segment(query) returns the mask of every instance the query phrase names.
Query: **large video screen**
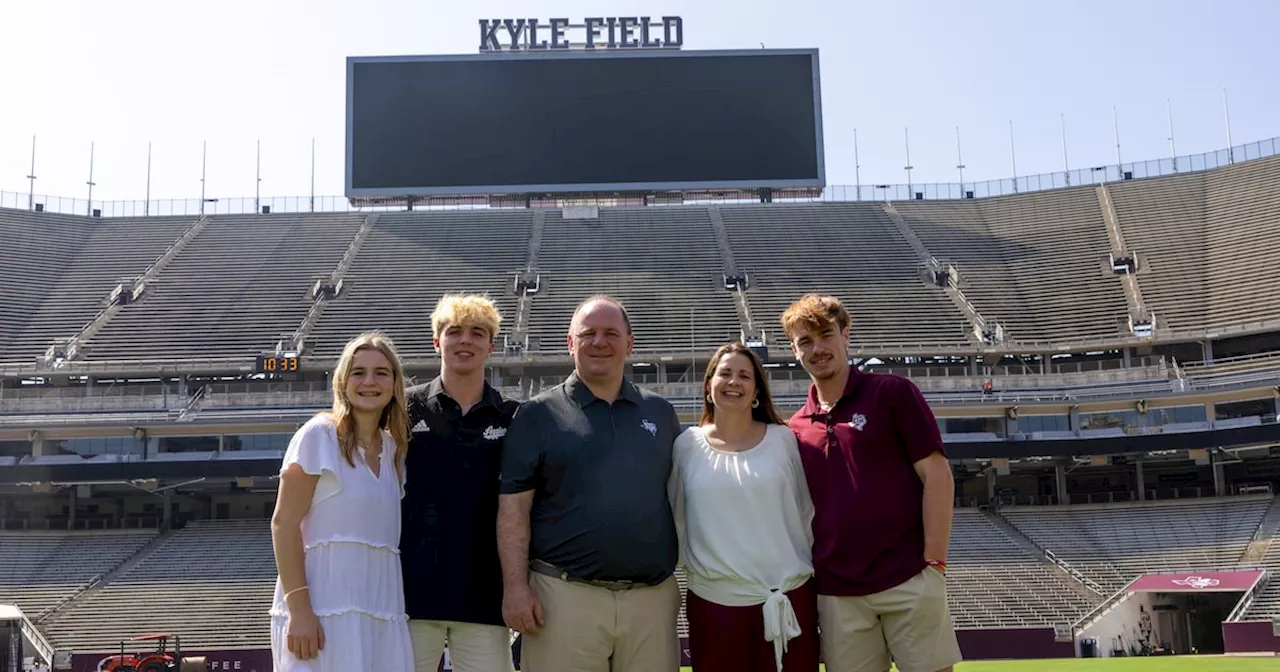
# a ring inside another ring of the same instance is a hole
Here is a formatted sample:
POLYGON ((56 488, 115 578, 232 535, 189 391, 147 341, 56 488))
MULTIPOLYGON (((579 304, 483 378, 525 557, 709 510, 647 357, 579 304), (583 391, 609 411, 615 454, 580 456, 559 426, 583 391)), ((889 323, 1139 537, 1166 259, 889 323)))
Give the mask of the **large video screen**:
POLYGON ((825 187, 818 58, 817 50, 761 50, 743 51, 640 51, 524 53, 396 57, 350 57, 347 64, 346 196, 375 197, 601 191, 691 190, 712 188, 825 187))

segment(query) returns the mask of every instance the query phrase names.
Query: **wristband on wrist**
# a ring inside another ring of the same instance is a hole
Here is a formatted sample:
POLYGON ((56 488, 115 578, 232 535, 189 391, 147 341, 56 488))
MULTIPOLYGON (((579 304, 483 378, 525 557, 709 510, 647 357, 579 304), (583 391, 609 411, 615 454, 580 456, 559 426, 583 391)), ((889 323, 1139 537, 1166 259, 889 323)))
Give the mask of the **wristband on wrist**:
POLYGON ((927 560, 927 565, 937 569, 945 574, 947 565, 944 561, 931 560, 927 560))

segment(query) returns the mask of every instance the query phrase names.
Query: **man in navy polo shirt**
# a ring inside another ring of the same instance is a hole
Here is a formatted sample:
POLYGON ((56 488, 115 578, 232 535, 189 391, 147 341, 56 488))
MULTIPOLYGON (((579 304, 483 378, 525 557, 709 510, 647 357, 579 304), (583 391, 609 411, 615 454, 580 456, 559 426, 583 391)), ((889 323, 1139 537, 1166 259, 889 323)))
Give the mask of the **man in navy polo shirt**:
POLYGON ((506 432, 518 403, 506 400, 485 381, 485 363, 492 352, 501 317, 493 303, 482 295, 445 295, 431 316, 434 348, 441 354, 441 374, 429 383, 409 389, 407 399, 411 440, 406 462, 406 489, 402 504, 402 533, 400 547, 410 633, 414 650, 416 672, 436 672, 447 644, 454 671, 463 672, 502 672, 512 670, 511 639, 502 614, 502 579, 496 539, 500 458, 506 432))
POLYGON ((948 672, 961 657, 946 601, 945 571, 952 516, 954 481, 933 414, 915 384, 898 376, 860 372, 849 364, 850 321, 848 314, 835 297, 808 295, 793 303, 780 318, 796 358, 813 379, 807 403, 789 422, 795 432, 815 508, 813 560, 815 564, 822 649, 827 672, 886 672, 894 661, 901 672, 948 672))

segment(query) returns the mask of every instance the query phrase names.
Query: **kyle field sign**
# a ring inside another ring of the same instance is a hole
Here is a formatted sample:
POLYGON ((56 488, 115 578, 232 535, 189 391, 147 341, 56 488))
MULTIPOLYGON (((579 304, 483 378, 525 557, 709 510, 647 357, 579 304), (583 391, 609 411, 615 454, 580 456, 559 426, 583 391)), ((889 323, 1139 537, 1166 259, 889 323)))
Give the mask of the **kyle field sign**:
POLYGON ((683 22, 680 16, 662 16, 658 21, 646 16, 634 17, 587 17, 580 23, 573 23, 567 18, 550 18, 545 23, 536 18, 504 19, 479 19, 480 52, 518 51, 540 51, 582 49, 679 49, 683 44, 683 22))

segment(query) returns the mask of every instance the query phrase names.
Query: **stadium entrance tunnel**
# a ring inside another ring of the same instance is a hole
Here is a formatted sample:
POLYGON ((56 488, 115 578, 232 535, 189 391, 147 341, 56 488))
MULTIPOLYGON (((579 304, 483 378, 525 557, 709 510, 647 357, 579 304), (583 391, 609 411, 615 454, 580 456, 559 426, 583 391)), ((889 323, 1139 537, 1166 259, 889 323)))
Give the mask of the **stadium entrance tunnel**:
POLYGON ((1082 657, 1114 657, 1219 654, 1225 653, 1224 633, 1230 625, 1227 620, 1247 593, 1253 590, 1265 573, 1259 570, 1219 571, 1146 574, 1131 582, 1125 592, 1095 621, 1084 628, 1077 636, 1077 653, 1082 657))

